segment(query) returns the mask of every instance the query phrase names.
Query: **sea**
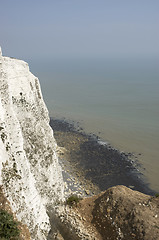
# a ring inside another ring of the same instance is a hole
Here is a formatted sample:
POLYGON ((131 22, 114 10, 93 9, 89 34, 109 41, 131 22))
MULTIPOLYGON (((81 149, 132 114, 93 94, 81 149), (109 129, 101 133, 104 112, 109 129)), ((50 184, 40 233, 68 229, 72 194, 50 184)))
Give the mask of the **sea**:
POLYGON ((50 117, 70 119, 79 122, 86 132, 98 135, 103 142, 107 142, 121 151, 133 153, 141 165, 140 170, 145 180, 150 184, 150 188, 159 192, 159 59, 155 58, 104 58, 100 59, 78 58, 68 58, 59 59, 51 58, 47 59, 29 60, 29 65, 32 73, 39 78, 44 99, 49 111, 50 117))

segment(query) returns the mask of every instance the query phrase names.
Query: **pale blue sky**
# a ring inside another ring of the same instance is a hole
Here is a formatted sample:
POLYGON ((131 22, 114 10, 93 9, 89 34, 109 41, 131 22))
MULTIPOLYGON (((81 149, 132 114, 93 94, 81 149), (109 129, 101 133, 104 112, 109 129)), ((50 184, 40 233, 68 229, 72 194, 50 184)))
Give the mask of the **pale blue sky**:
POLYGON ((36 59, 40 57, 48 58, 102 58, 117 57, 115 58, 126 57, 154 57, 159 56, 159 0, 24 0, 1 0, 0 27, 0 42, 4 55, 12 56, 24 59, 31 58, 36 59))

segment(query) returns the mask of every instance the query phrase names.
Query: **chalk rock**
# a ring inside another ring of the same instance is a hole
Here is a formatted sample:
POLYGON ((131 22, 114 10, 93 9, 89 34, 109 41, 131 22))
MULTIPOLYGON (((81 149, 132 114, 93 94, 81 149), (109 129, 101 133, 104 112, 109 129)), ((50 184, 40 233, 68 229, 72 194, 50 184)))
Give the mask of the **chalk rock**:
POLYGON ((2 56, 1 48, 0 51, 0 183, 3 187, 4 192, 11 204, 12 209, 16 214, 18 220, 27 225, 31 233, 32 239, 41 240, 45 239, 50 229, 49 219, 47 213, 47 207, 54 207, 58 202, 63 200, 64 194, 64 185, 62 177, 62 172, 56 154, 56 144, 52 130, 49 125, 49 115, 42 96, 38 78, 35 77, 29 70, 28 64, 24 61, 2 56))

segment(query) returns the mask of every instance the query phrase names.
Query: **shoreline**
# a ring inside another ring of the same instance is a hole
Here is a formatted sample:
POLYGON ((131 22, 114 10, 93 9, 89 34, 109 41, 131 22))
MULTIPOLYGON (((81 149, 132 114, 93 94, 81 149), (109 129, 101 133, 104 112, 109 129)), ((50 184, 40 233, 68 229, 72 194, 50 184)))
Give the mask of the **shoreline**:
POLYGON ((144 178, 144 175, 140 172, 141 166, 139 162, 137 157, 133 153, 129 153, 121 152, 117 149, 113 148, 110 144, 102 141, 99 137, 94 134, 86 134, 84 130, 81 127, 78 122, 62 119, 50 118, 50 125, 53 129, 55 138, 58 146, 58 155, 60 164, 62 168, 64 180, 66 183, 66 195, 70 195, 71 193, 75 193, 81 196, 90 196, 96 194, 109 188, 118 185, 123 185, 134 190, 150 195, 154 195, 156 192, 149 187, 149 185, 144 178))

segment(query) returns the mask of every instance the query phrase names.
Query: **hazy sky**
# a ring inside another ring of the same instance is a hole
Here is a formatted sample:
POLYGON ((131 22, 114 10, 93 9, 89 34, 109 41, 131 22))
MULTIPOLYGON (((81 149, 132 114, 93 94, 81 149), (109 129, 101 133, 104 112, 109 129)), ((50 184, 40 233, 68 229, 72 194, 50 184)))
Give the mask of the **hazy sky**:
POLYGON ((159 0, 0 0, 0 6, 1 10, 0 17, 0 42, 4 55, 13 56, 19 58, 27 59, 31 56, 34 60, 40 57, 49 58, 83 58, 135 57, 148 57, 159 56, 159 0))

